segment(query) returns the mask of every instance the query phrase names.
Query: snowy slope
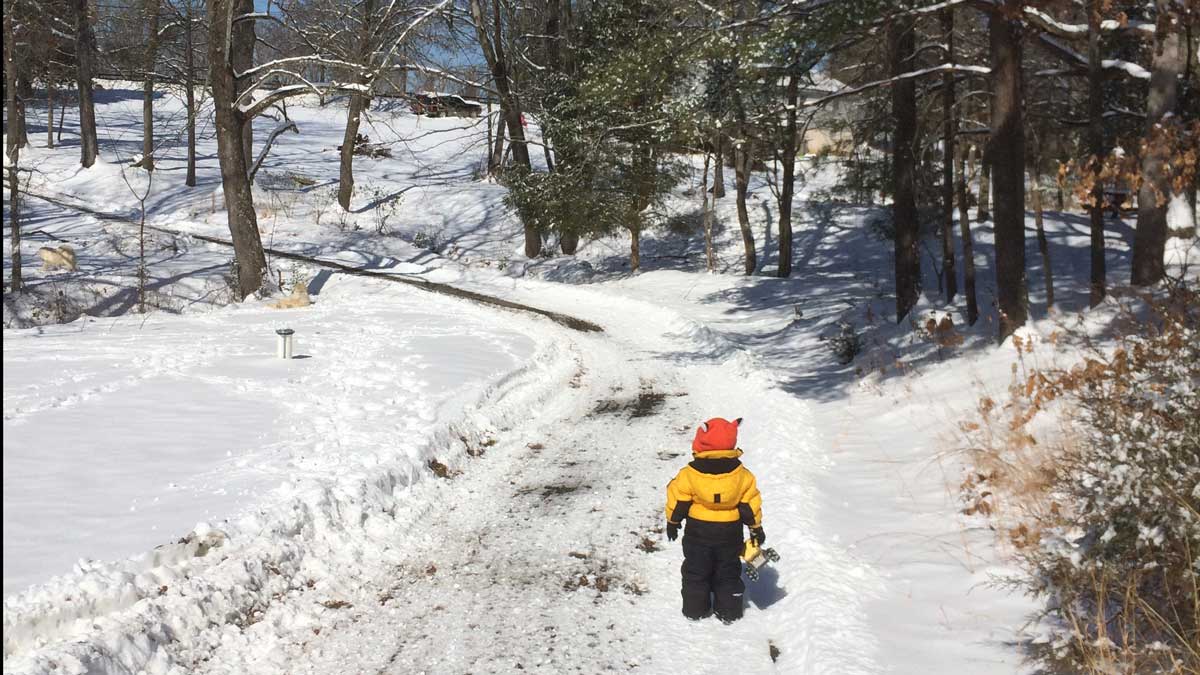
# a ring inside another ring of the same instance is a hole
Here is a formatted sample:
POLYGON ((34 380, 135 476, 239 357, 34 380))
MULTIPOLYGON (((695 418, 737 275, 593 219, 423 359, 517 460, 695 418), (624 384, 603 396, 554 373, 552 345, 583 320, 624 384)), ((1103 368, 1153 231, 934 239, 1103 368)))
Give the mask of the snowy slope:
POLYGON ((291 490, 277 485, 315 479, 332 481, 400 455, 415 464, 432 428, 455 417, 471 391, 520 365, 532 353, 533 343, 517 333, 487 326, 479 314, 441 303, 375 282, 341 277, 326 283, 315 306, 290 313, 261 306, 179 319, 161 314, 112 320, 81 320, 70 325, 6 334, 4 357, 4 534, 5 596, 67 570, 79 558, 99 559, 134 555, 186 532, 195 522, 223 520, 265 497, 282 498, 291 490), (295 330, 299 359, 275 359, 275 327, 287 325, 295 330))

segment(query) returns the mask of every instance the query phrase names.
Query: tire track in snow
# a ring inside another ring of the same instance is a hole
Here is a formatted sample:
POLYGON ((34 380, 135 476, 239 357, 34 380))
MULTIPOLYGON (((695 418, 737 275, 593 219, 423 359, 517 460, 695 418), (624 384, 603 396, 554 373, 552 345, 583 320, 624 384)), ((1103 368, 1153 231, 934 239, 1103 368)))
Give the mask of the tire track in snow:
POLYGON ((251 627, 209 661, 207 672, 377 673, 660 672, 713 672, 868 673, 882 670, 873 662, 874 639, 866 627, 861 605, 880 586, 874 571, 853 559, 821 529, 813 476, 830 468, 826 453, 815 447, 808 406, 780 391, 751 355, 731 347, 710 330, 650 305, 575 289, 558 291, 604 318, 613 339, 571 336, 583 376, 512 428, 501 430, 483 458, 467 462, 462 475, 440 483, 427 512, 400 543, 404 559, 366 579, 338 580, 338 599, 350 606, 296 630, 277 630, 318 599, 311 597, 279 605, 260 631, 251 627), (660 536, 663 485, 687 459, 691 435, 697 421, 716 415, 748 417, 741 443, 765 493, 766 530, 784 559, 757 584, 748 584, 746 618, 731 627, 712 620, 691 624, 679 614, 679 547, 660 536), (667 395, 655 414, 634 418, 625 410, 603 412, 606 403, 630 401, 645 390, 667 395), (783 650, 776 664, 768 654, 768 639, 783 650))

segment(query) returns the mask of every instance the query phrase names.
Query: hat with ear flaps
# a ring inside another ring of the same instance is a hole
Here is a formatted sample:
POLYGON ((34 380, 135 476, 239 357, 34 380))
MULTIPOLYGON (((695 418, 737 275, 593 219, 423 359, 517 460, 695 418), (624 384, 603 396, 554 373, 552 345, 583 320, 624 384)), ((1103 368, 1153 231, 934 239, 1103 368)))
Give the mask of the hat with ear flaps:
POLYGON ((738 418, 732 421, 721 418, 712 418, 698 427, 692 446, 693 453, 697 453, 715 450, 734 450, 737 446, 737 433, 743 418, 738 418))

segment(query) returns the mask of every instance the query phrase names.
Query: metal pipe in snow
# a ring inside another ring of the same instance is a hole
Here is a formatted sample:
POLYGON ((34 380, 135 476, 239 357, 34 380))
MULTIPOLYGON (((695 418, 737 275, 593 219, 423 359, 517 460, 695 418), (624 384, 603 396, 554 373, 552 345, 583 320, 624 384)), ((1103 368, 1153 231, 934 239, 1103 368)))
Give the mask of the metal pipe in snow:
POLYGON ((289 359, 293 358, 293 338, 294 330, 287 328, 283 328, 276 331, 278 336, 277 353, 278 357, 284 359, 289 359))

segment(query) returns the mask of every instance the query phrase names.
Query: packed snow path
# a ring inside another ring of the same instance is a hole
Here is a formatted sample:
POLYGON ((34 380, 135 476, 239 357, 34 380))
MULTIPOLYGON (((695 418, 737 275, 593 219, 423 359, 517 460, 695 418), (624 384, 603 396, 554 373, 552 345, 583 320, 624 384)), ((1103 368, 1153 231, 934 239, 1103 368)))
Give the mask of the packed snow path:
MULTIPOLYGON (((872 571, 849 558, 816 521, 812 477, 826 466, 821 452, 814 448, 806 404, 777 390, 754 359, 692 323, 650 304, 621 300, 584 289, 557 287, 549 293, 574 296, 576 310, 603 323, 610 336, 595 337, 560 331, 561 358, 574 362, 534 405, 506 405, 525 412, 487 438, 466 442, 478 457, 448 468, 398 546, 399 558, 356 577, 332 568, 329 583, 273 604, 251 626, 226 632, 213 653, 177 654, 179 664, 206 672, 420 673, 711 672, 857 673, 878 671, 861 610, 864 595, 880 584, 872 571), (769 543, 785 557, 757 583, 748 583, 746 617, 731 627, 712 619, 690 624, 679 613, 679 546, 661 535, 663 490, 667 481, 689 458, 690 439, 698 421, 715 416, 746 416, 741 440, 747 464, 759 474, 769 543)), ((529 394, 517 387, 506 395, 521 399, 529 394)))

